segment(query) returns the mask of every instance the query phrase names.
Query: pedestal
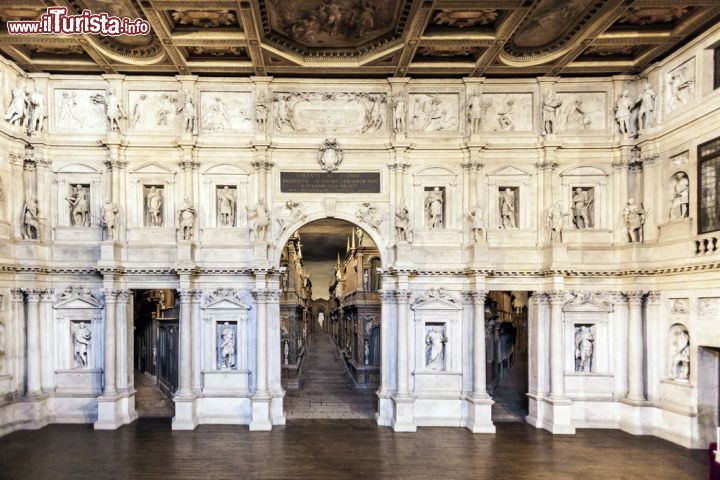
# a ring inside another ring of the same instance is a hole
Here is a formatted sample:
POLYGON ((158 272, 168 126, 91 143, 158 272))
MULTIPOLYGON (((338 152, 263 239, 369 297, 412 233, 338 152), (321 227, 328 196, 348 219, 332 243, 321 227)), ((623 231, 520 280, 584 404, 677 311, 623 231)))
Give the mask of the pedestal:
POLYGON ((417 428, 414 419, 414 398, 401 398, 396 396, 393 400, 395 409, 392 425, 393 430, 397 432, 416 432, 417 428))
POLYGON ((115 430, 121 426, 135 421, 138 417, 135 407, 135 403, 134 392, 112 395, 105 395, 98 397, 98 418, 94 425, 94 429, 99 430, 115 430))
POLYGON ((496 433, 496 428, 492 420, 492 404, 495 402, 489 397, 468 398, 468 409, 467 428, 474 433, 496 433))
POLYGON ((472 253, 473 257, 472 263, 473 267, 481 267, 488 264, 489 254, 489 248, 487 242, 481 243, 476 243, 472 245, 472 253))
POLYGON ((412 244, 405 242, 398 242, 395 247, 395 262, 397 267, 408 266, 412 265, 412 244))
POLYGON ((100 265, 113 265, 120 260, 120 245, 113 240, 107 240, 100 242, 100 265))
POLYGON ((572 423, 571 417, 572 401, 565 398, 555 399, 551 398, 544 398, 545 406, 544 411, 546 415, 542 423, 543 428, 554 434, 575 434, 575 429, 572 423))
POLYGON ((262 241, 253 242, 253 260, 268 260, 268 242, 262 241))
POLYGON ((177 255, 176 259, 178 264, 183 264, 187 263, 191 264, 194 263, 194 245, 192 242, 185 240, 181 240, 177 242, 177 255))
POLYGON ((548 267, 552 266, 556 268, 558 267, 567 266, 569 263, 567 248, 564 244, 558 243, 553 243, 543 248, 543 264, 548 267))
POLYGON ((261 396, 255 395, 252 400, 252 412, 251 421, 249 427, 249 431, 267 431, 271 430, 272 426, 270 419, 270 412, 271 398, 269 395, 261 396))
POLYGON ((175 410, 175 415, 172 421, 172 430, 193 430, 198 426, 197 409, 197 398, 193 395, 180 397, 181 396, 174 396, 175 410))

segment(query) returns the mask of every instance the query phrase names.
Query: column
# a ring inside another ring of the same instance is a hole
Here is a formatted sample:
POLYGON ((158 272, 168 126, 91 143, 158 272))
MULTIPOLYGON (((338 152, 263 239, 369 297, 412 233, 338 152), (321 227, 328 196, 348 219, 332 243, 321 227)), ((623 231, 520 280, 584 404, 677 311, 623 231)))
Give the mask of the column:
POLYGON ((103 393, 106 397, 117 393, 116 388, 116 370, 115 366, 116 356, 116 335, 115 331, 116 327, 116 309, 117 291, 113 289, 104 289, 105 301, 105 308, 104 349, 104 389, 103 393))
POLYGON ((53 336, 52 305, 54 301, 54 289, 49 289, 44 289, 40 291, 39 315, 40 335, 41 379, 42 389, 45 393, 54 391, 54 356, 53 336))
POLYGON ((116 387, 119 392, 128 392, 128 339, 127 316, 127 305, 130 294, 130 290, 120 290, 117 293, 116 316, 116 387))
POLYGON ((274 165, 273 162, 268 159, 269 152, 268 151, 268 145, 262 145, 254 144, 256 160, 252 162, 252 166, 256 169, 258 182, 257 185, 257 196, 258 202, 266 204, 268 186, 267 185, 267 175, 274 165))
MULTIPOLYGON (((395 292, 392 290, 380 290, 381 308, 381 332, 380 336, 381 344, 381 385, 378 394, 379 398, 386 398, 393 392, 393 384, 391 377, 391 368, 392 358, 390 354, 390 342, 393 337, 391 323, 394 318, 397 318, 395 314, 395 292)), ((383 281, 387 280, 383 277, 383 281)))
POLYGON ((192 338, 191 331, 192 327, 191 312, 192 291, 188 289, 181 289, 179 293, 180 297, 179 328, 179 376, 178 389, 175 396, 182 397, 189 397, 192 393, 192 338))
POLYGON ((564 388, 563 338, 562 305, 564 298, 565 291, 549 291, 550 313, 550 398, 563 398, 565 393, 564 388))
POLYGON ((11 372, 13 376, 12 383, 13 387, 10 391, 21 393, 24 387, 25 357, 25 335, 24 331, 25 315, 24 295, 22 289, 14 288, 10 290, 10 312, 11 317, 10 332, 10 338, 5 340, 11 345, 10 351, 8 353, 10 359, 15 358, 15 362, 11 367, 11 372))
POLYGON ((411 293, 409 290, 399 290, 396 292, 398 308, 397 343, 397 391, 395 395, 397 399, 405 399, 410 398, 409 383, 409 371, 408 344, 410 340, 408 336, 408 304, 411 293))
POLYGON ((200 393, 202 389, 201 351, 202 330, 200 304, 201 306, 203 292, 200 290, 194 290, 192 298, 192 327, 193 349, 192 353, 193 361, 193 384, 192 389, 194 393, 200 393))
POLYGON ((27 396, 34 396, 42 393, 41 368, 40 324, 39 317, 39 312, 40 290, 34 289, 26 289, 25 291, 27 298, 27 396))
POLYGON ((252 417, 249 427, 251 431, 260 430, 269 430, 273 427, 270 418, 270 405, 271 397, 268 390, 267 321, 267 306, 268 296, 271 295, 271 291, 263 288, 259 288, 252 291, 256 301, 256 354, 255 377, 255 392, 252 398, 252 417))
POLYGON ((643 185, 641 198, 635 201, 642 201, 645 209, 650 210, 646 216, 643 228, 643 236, 645 241, 658 239, 658 215, 661 214, 662 208, 652 208, 661 204, 661 200, 657 198, 659 194, 659 190, 658 186, 665 183, 659 181, 658 177, 657 154, 643 159, 643 164, 642 181, 643 185))
POLYGON ((473 386, 472 399, 484 399, 488 398, 486 387, 486 353, 485 322, 485 302, 487 291, 476 291, 473 296, 473 365, 472 369, 473 373, 473 386))
POLYGON ((628 392, 627 399, 631 401, 642 401, 645 399, 643 382, 644 378, 643 372, 644 356, 642 309, 645 292, 639 291, 625 293, 628 299, 628 357, 627 361, 628 369, 628 392))

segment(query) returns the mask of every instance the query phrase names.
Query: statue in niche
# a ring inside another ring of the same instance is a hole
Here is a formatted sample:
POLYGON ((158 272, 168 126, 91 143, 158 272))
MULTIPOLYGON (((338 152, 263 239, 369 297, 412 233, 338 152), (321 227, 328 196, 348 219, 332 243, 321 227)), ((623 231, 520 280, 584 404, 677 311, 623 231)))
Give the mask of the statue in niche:
POLYGON ((23 125, 26 121, 28 114, 29 100, 27 94, 27 89, 24 83, 20 82, 16 88, 11 91, 11 99, 4 118, 11 125, 23 125))
POLYGON ((233 329, 230 326, 229 322, 224 322, 221 336, 221 341, 220 352, 222 361, 221 364, 221 369, 230 369, 235 368, 235 337, 233 329))
POLYGON ((163 209, 163 197, 162 190, 154 186, 151 186, 146 198, 146 208, 150 218, 150 226, 157 227, 162 226, 163 222, 162 207, 163 209))
POLYGON ((469 120, 471 134, 478 134, 481 130, 482 120, 490 104, 483 103, 481 95, 476 95, 471 96, 468 106, 468 122, 469 120))
POLYGON ((117 240, 117 232, 119 209, 117 204, 111 202, 110 199, 106 199, 102 210, 101 225, 106 233, 104 238, 111 240, 117 240))
POLYGON ((30 112, 28 125, 27 128, 29 134, 42 132, 44 120, 47 116, 47 113, 44 95, 36 89, 30 94, 28 105, 30 112))
POLYGON ((108 122, 108 128, 110 132, 117 132, 122 133, 120 125, 120 120, 127 117, 122 107, 122 105, 113 88, 107 88, 104 100, 105 108, 105 112, 108 122))
POLYGON ((562 233, 564 221, 564 217, 570 214, 563 212, 562 203, 559 199, 551 206, 546 222, 549 233, 549 237, 548 241, 550 244, 562 242, 562 233))
POLYGON ((576 99, 573 103, 567 114, 566 126, 571 129, 586 129, 591 125, 591 120, 585 108, 581 99, 576 99))
POLYGON ((646 82, 643 90, 635 105, 640 104, 638 116, 638 126, 640 130, 644 130, 652 126, 654 121, 655 104, 656 94, 649 82, 646 82))
POLYGON ((643 228, 646 217, 646 211, 642 204, 635 204, 634 199, 629 199, 623 211, 623 219, 628 237, 630 243, 641 243, 644 241, 643 228))
POLYGON ((288 365, 289 363, 289 344, 288 340, 286 340, 282 343, 284 343, 283 351, 284 357, 284 365, 288 365))
POLYGON ((500 227, 506 229, 513 229, 517 228, 516 221, 516 204, 515 193, 513 189, 508 187, 508 188, 501 192, 499 201, 500 203, 500 216, 501 218, 500 227))
POLYGON ((396 134, 404 134, 406 130, 405 120, 406 116, 406 112, 407 102, 406 98, 404 94, 400 93, 395 97, 394 102, 394 122, 393 129, 396 134))
POLYGON ((71 197, 65 199, 70 203, 70 215, 71 225, 77 227, 90 227, 90 205, 86 190, 82 185, 78 184, 73 191, 71 197))
POLYGON ((514 104, 514 100, 510 99, 505 102, 505 104, 498 109, 497 114, 498 130, 503 131, 511 131, 515 129, 515 125, 513 117, 514 104))
POLYGON ((177 113, 182 112, 183 124, 183 132, 187 134, 196 135, 197 133, 197 110, 194 104, 192 93, 187 90, 182 90, 178 103, 180 107, 177 113))
POLYGON ((398 243, 403 242, 412 243, 413 237, 413 233, 410 224, 410 218, 409 211, 403 200, 395 212, 395 222, 396 240, 398 243))
POLYGON ((268 209, 261 200, 256 206, 248 210, 249 230, 251 238, 254 236, 255 241, 266 241, 268 227, 270 223, 270 219, 268 209))
POLYGON ((363 272, 362 282, 364 291, 369 291, 369 286, 370 274, 368 269, 364 269, 363 272))
POLYGON ((543 102, 542 109, 542 131, 543 135, 555 134, 555 123, 557 118, 557 114, 563 102, 558 96, 555 91, 551 89, 548 93, 543 102))
POLYGON ((186 197, 178 210, 178 224, 183 240, 188 241, 192 240, 193 231, 196 215, 196 208, 191 204, 186 197))
POLYGON ((679 68, 668 75, 668 93, 667 104, 670 111, 675 110, 681 105, 685 105, 692 90, 694 84, 694 80, 685 80, 684 75, 684 68, 679 68))
POLYGON ((473 235, 473 239, 475 243, 482 243, 485 239, 485 229, 484 210, 482 206, 476 206, 470 210, 470 212, 468 215, 471 221, 471 227, 473 235))
POLYGON ((268 106, 267 106, 264 98, 259 98, 255 106, 255 121, 258 133, 263 135, 267 133, 267 128, 268 106))
POLYGON ((633 107, 633 103, 629 96, 629 90, 624 89, 621 94, 620 98, 619 98, 615 108, 615 119, 618 126, 619 133, 623 135, 628 135, 631 133, 630 124, 631 111, 633 107))
POLYGON ((232 227, 234 223, 236 208, 236 202, 234 192, 234 188, 232 191, 228 186, 224 186, 217 194, 218 222, 221 227, 232 227))
POLYGON ((588 373, 592 371, 592 367, 594 351, 594 337, 592 331, 592 327, 588 326, 580 326, 575 328, 575 371, 588 373))
POLYGON ((209 104, 204 120, 204 128, 208 130, 229 130, 231 125, 230 116, 224 103, 220 97, 216 96, 213 103, 209 104))
POLYGON ((75 110, 77 106, 77 98, 75 92, 63 92, 61 97, 58 116, 57 117, 57 124, 66 127, 64 128, 82 127, 82 122, 78 117, 75 110))
POLYGON ((433 190, 426 193, 425 204, 426 219, 428 227, 431 229, 435 229, 442 228, 444 223, 443 212, 444 200, 443 196, 444 190, 441 190, 440 187, 434 187, 433 190))
POLYGON ((369 365, 369 359, 370 353, 369 342, 366 340, 364 340, 364 365, 369 365))
POLYGON ((144 125, 143 117, 145 108, 145 103, 147 96, 145 93, 140 94, 133 107, 131 122, 131 127, 134 128, 143 127, 144 125))
MULTIPOLYGON (((381 224, 382 220, 381 216, 376 207, 369 202, 361 203, 356 212, 356 218, 361 221, 370 225, 377 230, 381 224)), ((363 233, 361 229, 358 229, 361 233, 356 235, 361 242, 363 233)))
POLYGON ((438 325, 433 325, 430 329, 425 338, 426 348, 426 366, 429 370, 433 370, 437 371, 444 370, 444 346, 448 339, 443 335, 442 327, 438 325))
POLYGON ((279 219, 278 217, 278 225, 283 233, 288 227, 301 219, 305 216, 304 208, 297 202, 292 200, 287 200, 281 214, 279 219))
POLYGON ((75 366, 77 368, 84 368, 89 365, 88 352, 92 336, 91 332, 87 327, 86 322, 78 322, 73 330, 72 335, 75 366))
POLYGON ((591 188, 585 189, 578 187, 576 187, 572 195, 572 205, 573 222, 577 229, 581 229, 592 228, 592 223, 590 219, 590 210, 594 200, 592 194, 593 192, 591 188))
POLYGON ((357 246, 359 247, 363 247, 364 233, 364 231, 359 227, 355 227, 354 231, 355 237, 356 235, 357 246))
POLYGON ((672 198, 670 212, 670 219, 673 220, 689 217, 689 179, 686 173, 682 172, 678 172, 673 175, 672 179, 673 183, 672 188, 672 198))
POLYGON ((160 108, 157 112, 157 125, 160 126, 168 125, 174 117, 175 110, 175 106, 172 99, 169 94, 165 93, 161 95, 161 104, 160 108))
POLYGON ((689 332, 683 327, 678 325, 673 328, 671 350, 670 354, 671 362, 671 379, 685 382, 689 381, 690 367, 690 358, 689 354, 690 342, 689 332))
POLYGON ((36 197, 31 197, 25 204, 23 208, 23 228, 22 235, 24 239, 36 240, 39 236, 39 212, 36 197))

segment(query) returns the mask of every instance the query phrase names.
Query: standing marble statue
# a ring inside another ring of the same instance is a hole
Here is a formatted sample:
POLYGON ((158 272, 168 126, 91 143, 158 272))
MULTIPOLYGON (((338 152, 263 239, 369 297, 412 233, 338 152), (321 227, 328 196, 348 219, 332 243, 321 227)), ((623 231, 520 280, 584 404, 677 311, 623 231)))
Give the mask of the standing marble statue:
POLYGON ((575 371, 580 372, 591 372, 594 352, 594 338, 591 327, 587 326, 582 326, 576 328, 575 339, 575 371))
POLYGON ((45 101, 43 94, 36 89, 29 96, 29 107, 30 111, 29 120, 27 128, 29 134, 42 132, 44 120, 47 116, 45 101))
POLYGON ((218 192, 217 197, 218 215, 219 225, 223 227, 232 227, 234 223, 236 209, 235 200, 235 196, 228 186, 224 186, 223 189, 218 192))
POLYGON ((283 351, 284 359, 284 365, 288 365, 289 363, 289 344, 288 340, 285 340, 284 343, 283 351))
POLYGON ((642 204, 635 204, 633 199, 629 199, 623 211, 623 219, 628 237, 630 243, 642 243, 644 240, 644 235, 643 228, 647 213, 642 204))
POLYGON ((516 208, 514 191, 510 188, 506 188, 500 195, 500 211, 501 223, 500 227, 506 229, 513 229, 517 228, 516 223, 516 208))
POLYGON ((268 209, 261 200, 256 206, 248 210, 249 229, 251 240, 254 235, 254 241, 266 241, 267 235, 267 230, 270 223, 270 219, 268 209))
POLYGON ((70 197, 65 199, 70 203, 70 213, 71 225, 77 227, 90 227, 90 206, 87 194, 83 186, 78 184, 70 197))
POLYGON ((396 242, 405 242, 412 243, 413 237, 413 233, 410 224, 410 217, 408 208, 403 201, 397 208, 395 212, 395 220, 396 242))
POLYGON ((195 207, 191 204, 186 197, 178 210, 178 224, 182 238, 186 241, 192 240, 194 224, 195 223, 196 211, 195 207))
POLYGON ((429 331, 426 336, 425 342, 427 346, 426 351, 426 367, 430 370, 443 370, 444 356, 443 354, 444 346, 448 339, 443 334, 439 326, 435 325, 429 331))
POLYGON ((564 213, 562 207, 562 202, 559 200, 554 203, 549 212, 546 222, 549 233, 549 237, 548 241, 550 244, 562 242, 562 233, 564 221, 564 217, 569 215, 568 213, 564 213))
POLYGON ((150 216, 150 226, 158 227, 162 226, 163 220, 162 210, 163 204, 163 199, 162 190, 158 189, 154 186, 151 186, 146 200, 147 210, 150 216))
POLYGON ((563 103, 554 90, 550 89, 543 102, 542 109, 542 131, 543 135, 555 134, 555 124, 557 117, 557 113, 563 103))
POLYGON ((689 381, 690 367, 690 358, 689 354, 690 340, 688 331, 682 328, 676 328, 674 331, 674 336, 671 347, 671 379, 685 382, 689 381))
POLYGON ((364 340, 364 365, 369 365, 369 359, 370 353, 369 342, 366 340, 364 340))
POLYGON ((629 96, 629 90, 623 90, 615 108, 615 119, 618 126, 619 133, 623 135, 627 135, 631 133, 630 124, 631 111, 633 107, 633 103, 629 96))
POLYGON ((573 208, 572 206, 573 222, 578 229, 584 229, 592 227, 589 217, 589 209, 592 202, 589 191, 578 187, 574 191, 572 196, 573 208))
POLYGON ((485 108, 482 101, 482 97, 479 95, 473 95, 470 99, 468 106, 468 118, 471 134, 477 134, 481 131, 482 119, 485 113, 485 108))
POLYGON ((35 240, 39 238, 39 212, 36 198, 32 197, 25 203, 23 210, 23 238, 35 240))
POLYGON ((108 122, 108 128, 110 132, 115 132, 122 133, 120 125, 120 120, 127 117, 122 107, 122 105, 113 88, 107 88, 104 100, 106 117, 108 122))
POLYGON ((482 243, 485 239, 485 233, 484 210, 482 206, 476 206, 470 210, 470 212, 468 215, 471 221, 471 226, 473 237, 475 243, 482 243))
POLYGON ((354 233, 356 237, 357 245, 359 247, 363 247, 364 233, 364 231, 359 227, 355 227, 354 233))
POLYGON ((687 175, 683 172, 678 172, 673 176, 674 184, 672 188, 672 199, 670 213, 670 220, 685 218, 689 217, 689 180, 687 175))
POLYGON ((220 345, 222 363, 221 364, 221 369, 231 369, 235 367, 235 341, 233 329, 230 326, 228 321, 223 324, 223 329, 221 335, 221 347, 220 345))
POLYGON ((79 322, 74 329, 72 337, 73 343, 75 367, 78 368, 84 368, 88 366, 88 352, 92 336, 91 332, 87 327, 85 322, 79 322))
POLYGON ((431 229, 443 228, 443 208, 444 202, 443 193, 439 187, 435 187, 432 191, 428 192, 425 199, 425 209, 428 222, 428 227, 431 229))
POLYGON ((4 118, 10 125, 22 125, 27 121, 29 101, 25 84, 21 82, 11 93, 11 99, 4 118))
POLYGON ((255 121, 258 133, 263 135, 267 133, 267 129, 268 107, 262 98, 257 101, 255 108, 255 121))
POLYGON ((364 292, 365 291, 369 291, 369 283, 370 277, 369 270, 364 268, 362 282, 364 292))
POLYGON ((193 102, 193 97, 187 90, 184 94, 185 101, 182 108, 183 120, 183 128, 185 133, 194 135, 197 134, 197 110, 193 102))
POLYGON ((401 134, 405 132, 406 102, 405 96, 402 94, 400 94, 395 97, 394 102, 394 122, 393 129, 396 134, 401 134))
POLYGON ((638 116, 638 125, 640 130, 644 130, 652 126, 654 121, 655 104, 656 94, 651 85, 646 82, 642 93, 636 104, 639 103, 640 105, 638 116))
POLYGON ((105 234, 105 238, 109 240, 117 240, 117 232, 119 208, 118 208, 117 204, 111 202, 110 199, 106 199, 102 210, 101 221, 101 225, 106 233, 105 234))

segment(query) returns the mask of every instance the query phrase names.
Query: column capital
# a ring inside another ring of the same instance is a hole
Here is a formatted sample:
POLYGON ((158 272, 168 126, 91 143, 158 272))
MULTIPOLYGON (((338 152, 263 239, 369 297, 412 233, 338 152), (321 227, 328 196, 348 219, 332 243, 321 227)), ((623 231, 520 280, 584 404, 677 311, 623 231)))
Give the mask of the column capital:
POLYGON ((662 296, 660 291, 652 291, 648 292, 646 301, 648 305, 660 305, 661 303, 662 296))
POLYGON ((117 301, 120 303, 127 303, 129 299, 130 299, 132 295, 132 291, 128 289, 119 289, 117 290, 116 291, 117 297, 117 301))
POLYGON ((530 301, 531 301, 538 305, 543 305, 548 303, 548 296, 545 292, 533 291, 530 296, 530 301))
POLYGON ((397 301, 400 304, 407 304, 412 294, 412 291, 408 289, 400 289, 396 291, 396 295, 397 301))
POLYGON ((41 299, 40 301, 44 303, 53 303, 55 300, 55 289, 53 288, 47 288, 45 289, 41 289, 39 293, 40 293, 41 299))
POLYGON ((631 306, 633 305, 637 306, 642 304, 647 292, 643 291, 631 291, 629 292, 625 292, 625 296, 627 297, 628 302, 631 306))
POLYGON ((195 303, 199 303, 202 301, 203 291, 202 289, 196 289, 192 291, 192 302, 195 303))
POLYGON ((252 289, 251 292, 257 303, 275 303, 279 301, 279 297, 280 291, 276 289, 252 289))
POLYGON ((554 305, 562 304, 565 298, 566 292, 562 290, 554 290, 546 292, 550 304, 556 304, 554 305))
POLYGON ((193 293, 195 291, 191 290, 193 289, 181 288, 178 293, 179 293, 180 301, 182 303, 189 303, 192 301, 193 293))
POLYGON ((395 291, 393 290, 388 289, 384 289, 379 291, 379 294, 382 302, 387 303, 395 303, 396 299, 395 291))
POLYGON ((611 292, 610 295, 611 301, 612 299, 613 304, 623 305, 627 304, 627 298, 625 294, 621 292, 611 292))
POLYGON ((24 293, 22 289, 20 288, 13 288, 11 289, 10 290, 10 301, 13 302, 20 303, 24 301, 24 293))
POLYGON ((115 303, 117 300, 119 290, 111 288, 106 288, 102 290, 105 298, 105 303, 115 303))
POLYGON ((42 291, 41 289, 31 288, 24 288, 23 291, 25 294, 29 303, 38 303, 40 299, 40 296, 42 291))

